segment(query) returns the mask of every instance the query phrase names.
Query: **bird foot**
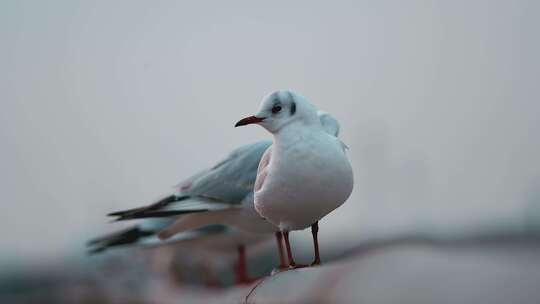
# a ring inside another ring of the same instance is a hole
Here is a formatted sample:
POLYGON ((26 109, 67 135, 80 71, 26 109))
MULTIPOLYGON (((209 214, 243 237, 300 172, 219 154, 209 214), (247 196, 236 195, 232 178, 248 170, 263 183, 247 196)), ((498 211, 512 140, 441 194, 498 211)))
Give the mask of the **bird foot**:
POLYGON ((305 268, 310 266, 311 265, 301 264, 291 264, 293 265, 289 265, 288 269, 290 270, 294 269, 305 268))
POLYGON ((321 263, 320 260, 316 260, 314 261, 309 265, 312 266, 320 266, 321 263))

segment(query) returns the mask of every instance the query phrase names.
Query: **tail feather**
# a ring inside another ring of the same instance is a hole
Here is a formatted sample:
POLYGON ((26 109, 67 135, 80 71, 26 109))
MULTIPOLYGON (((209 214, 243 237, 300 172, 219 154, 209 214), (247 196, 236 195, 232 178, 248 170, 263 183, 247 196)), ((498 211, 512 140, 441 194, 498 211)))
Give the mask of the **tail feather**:
POLYGON ((188 196, 182 196, 170 195, 150 205, 131 209, 114 212, 107 214, 109 216, 115 216, 122 217, 141 212, 152 211, 157 210, 163 208, 171 203, 181 201, 190 197, 188 196))
POLYGON ((127 220, 147 218, 151 218, 170 217, 184 214, 197 213, 209 211, 208 209, 192 209, 190 210, 181 210, 161 211, 139 212, 118 217, 115 221, 122 221, 127 220))
POLYGON ((225 224, 230 216, 239 211, 235 208, 228 208, 230 209, 219 210, 197 213, 190 214, 183 216, 176 221, 172 224, 163 229, 157 233, 158 238, 162 240, 168 239, 176 234, 186 231, 199 228, 210 225, 215 224, 225 224))
POLYGON ((109 248, 122 245, 126 245, 135 243, 141 239, 155 234, 155 231, 148 230, 144 230, 137 226, 135 226, 130 228, 111 234, 101 237, 93 239, 87 242, 89 249, 88 253, 93 254, 98 253, 104 251, 109 248))

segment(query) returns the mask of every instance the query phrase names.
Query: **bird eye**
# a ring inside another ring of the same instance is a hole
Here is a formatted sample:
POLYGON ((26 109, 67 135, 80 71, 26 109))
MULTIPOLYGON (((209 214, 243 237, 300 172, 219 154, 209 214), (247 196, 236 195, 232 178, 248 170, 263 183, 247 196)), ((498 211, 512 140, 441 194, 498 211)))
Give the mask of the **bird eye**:
POLYGON ((273 114, 275 114, 281 111, 282 107, 278 105, 277 105, 273 107, 271 111, 272 111, 273 114))

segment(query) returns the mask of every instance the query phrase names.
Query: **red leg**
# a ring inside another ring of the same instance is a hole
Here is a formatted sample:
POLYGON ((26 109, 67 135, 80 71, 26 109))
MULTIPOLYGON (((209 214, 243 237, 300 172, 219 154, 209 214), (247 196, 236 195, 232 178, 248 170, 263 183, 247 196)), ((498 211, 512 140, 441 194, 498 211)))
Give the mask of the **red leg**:
POLYGON ((275 232, 276 239, 278 248, 280 264, 279 265, 279 269, 283 269, 287 268, 286 261, 285 263, 285 258, 283 250, 283 242, 282 240, 283 236, 282 232, 278 231, 279 232, 275 232))
POLYGON ((319 230, 318 226, 318 222, 315 222, 311 227, 313 239, 314 248, 315 256, 314 260, 311 265, 312 266, 316 265, 320 265, 320 258, 318 240, 318 230, 319 230))
POLYGON ((235 277, 236 284, 248 284, 252 283, 258 279, 253 279, 249 278, 247 271, 247 266, 245 250, 245 246, 242 244, 243 245, 238 245, 237 249, 238 253, 238 261, 236 267, 236 279, 235 277))
POLYGON ((236 283, 239 284, 243 283, 247 281, 247 272, 246 267, 245 250, 245 246, 243 245, 238 245, 237 249, 238 255, 238 261, 236 267, 236 283))
POLYGON ((288 231, 284 231, 283 234, 285 241, 286 248, 287 250, 287 254, 289 262, 289 268, 291 269, 293 269, 305 267, 308 265, 297 265, 294 260, 292 254, 292 252, 289 240, 289 233, 288 231))

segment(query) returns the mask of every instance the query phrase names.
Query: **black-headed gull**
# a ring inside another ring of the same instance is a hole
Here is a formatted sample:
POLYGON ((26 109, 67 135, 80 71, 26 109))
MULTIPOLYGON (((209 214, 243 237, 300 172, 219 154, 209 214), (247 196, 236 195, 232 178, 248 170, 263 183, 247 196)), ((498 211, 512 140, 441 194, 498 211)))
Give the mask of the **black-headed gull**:
MULTIPOLYGON (((162 219, 145 219, 133 226, 89 241, 87 244, 90 254, 100 253, 110 249, 128 246, 135 246, 146 249, 156 248, 162 253, 167 252, 175 254, 177 251, 183 253, 183 259, 194 260, 201 257, 208 261, 208 257, 219 256, 221 260, 228 260, 231 253, 236 252, 235 273, 236 284, 250 283, 254 281, 248 277, 245 249, 247 246, 252 250, 258 250, 269 239, 270 235, 249 233, 230 227, 219 225, 211 225, 181 233, 165 241, 159 239, 156 235, 159 231, 173 222, 175 218, 164 218, 162 219)), ((224 265, 217 265, 211 264, 217 267, 221 267, 224 265)))
MULTIPOLYGON (((244 231, 252 233, 275 233, 280 261, 280 268, 285 268, 285 261, 282 245, 282 234, 277 227, 265 220, 255 211, 254 202, 254 187, 259 163, 265 151, 271 146, 272 141, 267 140, 237 148, 224 159, 209 169, 204 170, 194 175, 176 186, 176 192, 148 206, 111 213, 110 216, 117 216, 119 220, 125 220, 141 218, 170 217, 181 215, 177 221, 164 227, 158 234, 160 238, 167 239, 176 234, 212 224, 222 224, 232 226, 244 231)), ((337 137, 339 131, 339 124, 331 115, 318 111, 317 116, 322 126, 327 133, 337 137)))
POLYGON ((311 226, 314 243, 315 258, 312 265, 316 265, 320 263, 317 235, 319 220, 344 203, 351 194, 353 187, 353 171, 345 152, 346 146, 335 136, 331 136, 325 131, 317 114, 316 108, 305 98, 290 91, 278 91, 265 96, 257 114, 240 120, 235 126, 241 126, 251 124, 259 124, 273 135, 273 144, 264 154, 259 165, 255 184, 254 203, 256 211, 263 217, 282 231, 285 239, 289 261, 289 267, 293 268, 297 267, 291 252, 288 234, 293 230, 301 230, 311 226))

